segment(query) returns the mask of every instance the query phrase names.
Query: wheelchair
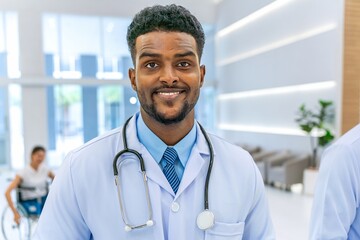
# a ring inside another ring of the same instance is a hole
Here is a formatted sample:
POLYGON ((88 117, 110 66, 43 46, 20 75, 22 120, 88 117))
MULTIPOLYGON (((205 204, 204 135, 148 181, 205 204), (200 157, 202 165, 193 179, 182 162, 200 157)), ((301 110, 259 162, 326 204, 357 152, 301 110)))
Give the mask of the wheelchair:
POLYGON ((21 195, 22 191, 35 191, 38 189, 31 187, 18 187, 16 190, 16 201, 14 204, 21 217, 19 225, 14 222, 14 216, 12 211, 10 207, 6 206, 3 211, 1 217, 1 228, 3 236, 5 240, 30 240, 40 215, 38 214, 29 214, 25 208, 22 204, 23 200, 22 201, 21 195))

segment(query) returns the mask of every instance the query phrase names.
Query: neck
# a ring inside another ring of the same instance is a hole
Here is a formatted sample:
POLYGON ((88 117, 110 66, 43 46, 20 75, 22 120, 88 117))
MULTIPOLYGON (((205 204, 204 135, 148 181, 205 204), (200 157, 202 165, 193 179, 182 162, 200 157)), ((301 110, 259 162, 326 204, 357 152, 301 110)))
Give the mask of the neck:
POLYGON ((194 122, 194 111, 192 111, 181 121, 177 123, 167 125, 159 122, 155 120, 143 111, 141 112, 144 122, 150 130, 156 134, 165 144, 169 146, 173 146, 175 145, 190 132, 193 126, 194 122))
POLYGON ((30 164, 30 165, 33 169, 38 170, 38 168, 39 166, 35 164, 31 163, 30 164))

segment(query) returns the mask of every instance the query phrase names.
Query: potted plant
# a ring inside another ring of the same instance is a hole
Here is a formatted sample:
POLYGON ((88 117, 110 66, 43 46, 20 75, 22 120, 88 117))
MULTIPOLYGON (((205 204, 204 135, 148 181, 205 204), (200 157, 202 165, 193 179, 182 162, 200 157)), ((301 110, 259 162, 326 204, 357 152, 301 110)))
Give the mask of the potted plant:
POLYGON ((334 134, 328 126, 332 121, 334 117, 332 105, 333 105, 333 102, 319 99, 319 103, 320 107, 316 112, 309 109, 304 104, 300 105, 297 118, 295 120, 298 124, 301 129, 309 136, 312 153, 312 158, 310 163, 310 167, 317 168, 317 153, 319 147, 323 147, 330 143, 334 138, 334 134))

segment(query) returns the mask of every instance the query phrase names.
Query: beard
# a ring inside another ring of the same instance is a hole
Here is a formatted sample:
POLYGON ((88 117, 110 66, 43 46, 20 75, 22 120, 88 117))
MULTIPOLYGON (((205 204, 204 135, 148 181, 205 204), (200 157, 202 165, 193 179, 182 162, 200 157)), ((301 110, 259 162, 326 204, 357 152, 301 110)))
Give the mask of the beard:
MULTIPOLYGON (((165 125, 169 125, 181 122, 194 108, 196 104, 199 97, 199 90, 195 93, 194 100, 190 104, 188 100, 184 101, 182 106, 178 114, 172 117, 168 117, 157 110, 156 104, 153 102, 147 103, 145 99, 146 99, 144 92, 140 91, 137 92, 139 101, 142 109, 152 118, 158 122, 165 125)), ((169 107, 171 107, 171 103, 169 103, 169 107)))
POLYGON ((147 114, 158 122, 162 124, 167 125, 174 124, 182 121, 194 107, 196 103, 191 104, 190 105, 188 101, 185 101, 180 111, 176 116, 172 117, 167 117, 163 114, 157 111, 155 104, 149 104, 141 103, 141 106, 147 114))

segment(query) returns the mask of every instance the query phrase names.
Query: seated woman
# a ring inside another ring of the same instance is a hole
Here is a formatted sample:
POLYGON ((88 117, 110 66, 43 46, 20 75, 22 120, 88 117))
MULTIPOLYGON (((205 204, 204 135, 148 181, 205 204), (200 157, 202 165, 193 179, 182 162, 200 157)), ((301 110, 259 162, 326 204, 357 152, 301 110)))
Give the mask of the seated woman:
POLYGON ((14 214, 14 220, 18 225, 20 222, 20 215, 13 203, 11 196, 11 191, 17 188, 24 188, 20 190, 21 195, 21 200, 20 204, 25 208, 26 212, 30 215, 40 215, 41 212, 44 205, 48 190, 47 187, 48 178, 54 179, 54 174, 43 164, 42 164, 45 158, 46 152, 45 148, 41 146, 35 146, 31 153, 31 160, 29 165, 22 170, 17 173, 15 178, 10 184, 5 192, 5 196, 9 206, 14 214))

